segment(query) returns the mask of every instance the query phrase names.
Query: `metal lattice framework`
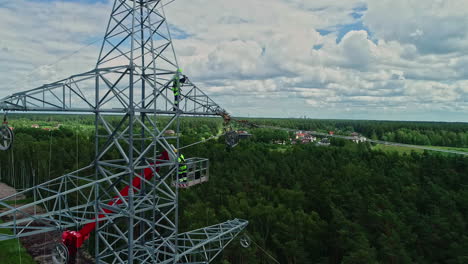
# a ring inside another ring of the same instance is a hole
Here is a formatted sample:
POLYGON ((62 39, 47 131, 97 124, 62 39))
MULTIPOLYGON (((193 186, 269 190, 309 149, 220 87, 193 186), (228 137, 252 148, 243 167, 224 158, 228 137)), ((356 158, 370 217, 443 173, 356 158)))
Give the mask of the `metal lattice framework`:
POLYGON ((95 69, 28 91, 17 93, 0 100, 0 109, 4 111, 71 113, 90 113, 95 115, 95 160, 89 166, 15 194, 34 198, 34 202, 16 208, 5 202, 10 196, 0 201, 0 205, 8 208, 0 217, 10 216, 11 221, 0 224, 0 228, 12 229, 15 235, 0 234, 0 240, 15 238, 53 231, 72 229, 95 222, 95 259, 97 263, 209 263, 238 234, 246 227, 247 221, 235 219, 218 225, 180 234, 178 224, 178 204, 179 186, 170 183, 177 180, 178 156, 169 142, 174 142, 179 149, 179 117, 186 115, 219 115, 226 112, 188 79, 182 87, 181 103, 177 106, 170 87, 179 67, 173 47, 168 24, 164 14, 163 3, 159 0, 115 0, 95 69), (170 127, 175 127, 175 135, 167 136, 164 132, 170 127), (125 197, 119 190, 124 186, 132 186, 125 197), (146 170, 151 170, 153 177, 144 177, 146 170), (166 153, 169 158, 161 158, 161 153, 166 153), (169 117, 161 121, 162 114, 169 117), (139 185, 133 184, 137 178, 139 185))

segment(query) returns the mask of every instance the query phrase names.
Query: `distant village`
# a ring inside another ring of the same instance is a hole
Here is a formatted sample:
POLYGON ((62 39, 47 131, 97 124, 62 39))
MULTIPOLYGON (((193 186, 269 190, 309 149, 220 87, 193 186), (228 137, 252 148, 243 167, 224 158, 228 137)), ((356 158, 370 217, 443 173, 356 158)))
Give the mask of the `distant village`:
MULTIPOLYGON (((295 136, 290 138, 290 143, 294 145, 295 144, 311 144, 313 143, 319 146, 328 146, 330 145, 330 141, 329 137, 317 138, 318 137, 314 135, 313 136, 314 132, 304 131, 298 131, 293 135, 295 136)), ((367 142, 367 138, 363 136, 359 135, 359 133, 354 132, 350 134, 350 139, 355 143, 367 142)), ((331 137, 335 134, 334 131, 329 131, 328 134, 331 137)), ((275 142, 278 144, 286 144, 286 142, 275 142)))
MULTIPOLYGON (((320 146, 330 146, 330 138, 335 135, 335 131, 330 131, 327 133, 318 133, 315 131, 303 131, 299 130, 294 133, 289 139, 289 143, 287 140, 275 140, 273 143, 280 145, 284 145, 289 144, 293 145, 300 144, 314 144, 320 146)), ((343 136, 347 139, 355 143, 363 143, 369 140, 355 131, 347 136, 343 136)), ((246 138, 252 136, 249 132, 241 130, 236 131, 240 138, 244 137, 246 138)))
MULTIPOLYGON (((329 131, 327 136, 322 137, 320 136, 318 137, 314 135, 317 132, 313 131, 297 131, 289 139, 289 143, 293 145, 300 144, 314 144, 320 146, 330 146, 330 138, 335 134, 334 131, 329 131)), ((353 132, 347 137, 355 143, 359 143, 366 142, 367 138, 363 136, 356 132, 353 132)), ((63 124, 58 124, 52 127, 50 126, 41 126, 37 124, 32 124, 31 128, 41 129, 50 131, 59 129, 63 124)), ((253 136, 249 132, 242 130, 236 131, 240 138, 247 138, 253 136)), ((173 136, 176 134, 174 130, 166 130, 165 134, 169 136, 173 136)), ((281 145, 286 145, 288 142, 283 140, 278 140, 273 143, 281 145)), ((9 127, 13 130, 15 127, 9 127)))
POLYGON ((49 131, 54 130, 58 130, 63 125, 61 124, 57 124, 57 125, 52 127, 50 126, 42 126, 41 128, 41 126, 37 124, 33 124, 32 126, 31 124, 31 128, 41 129, 49 131))

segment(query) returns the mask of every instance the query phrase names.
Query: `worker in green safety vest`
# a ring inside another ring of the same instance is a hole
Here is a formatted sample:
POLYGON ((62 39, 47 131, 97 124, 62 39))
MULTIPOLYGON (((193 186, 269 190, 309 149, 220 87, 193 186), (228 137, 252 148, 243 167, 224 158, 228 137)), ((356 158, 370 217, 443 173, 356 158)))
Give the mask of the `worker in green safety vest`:
POLYGON ((187 78, 183 75, 182 74, 182 70, 180 69, 178 69, 173 79, 172 90, 174 94, 174 111, 175 111, 179 108, 179 104, 181 99, 181 84, 185 83, 186 79, 187 78))
POLYGON ((186 183, 187 181, 187 167, 185 159, 183 154, 179 154, 181 155, 178 157, 179 169, 178 167, 179 181, 181 183, 186 183))

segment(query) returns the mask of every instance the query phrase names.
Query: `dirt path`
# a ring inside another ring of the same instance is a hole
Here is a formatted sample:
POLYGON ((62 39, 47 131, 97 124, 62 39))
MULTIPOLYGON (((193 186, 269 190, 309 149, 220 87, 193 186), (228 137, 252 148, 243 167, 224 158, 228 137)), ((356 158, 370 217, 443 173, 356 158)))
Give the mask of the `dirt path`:
MULTIPOLYGON (((20 238, 21 243, 23 246, 38 264, 52 264, 52 253, 57 243, 60 243, 61 237, 61 231, 54 231, 41 234, 20 238)), ((90 264, 95 263, 87 251, 80 249, 75 264, 90 264)), ((16 193, 15 189, 5 184, 0 183, 0 200, 16 193)), ((36 206, 37 208, 31 207, 26 210, 26 213, 33 214, 35 209, 37 214, 45 211, 41 208, 36 206)), ((14 215, 10 214, 1 219, 5 222, 11 221, 14 215)), ((26 199, 24 196, 20 196, 7 199, 10 201, 26 199)), ((16 216, 18 220, 24 215, 17 213, 16 216)), ((0 208, 0 213, 6 211, 6 208, 0 208)), ((23 204, 17 204, 12 206, 18 207, 23 204)))
MULTIPOLYGON (((10 195, 16 194, 16 190, 13 188, 3 183, 0 183, 0 199, 2 199, 5 197, 12 196, 10 195)), ((25 197, 21 195, 21 196, 16 197, 16 200, 20 200, 25 199, 25 197)), ((14 200, 14 198, 13 198, 9 198, 11 199, 6 199, 10 201, 14 200)))

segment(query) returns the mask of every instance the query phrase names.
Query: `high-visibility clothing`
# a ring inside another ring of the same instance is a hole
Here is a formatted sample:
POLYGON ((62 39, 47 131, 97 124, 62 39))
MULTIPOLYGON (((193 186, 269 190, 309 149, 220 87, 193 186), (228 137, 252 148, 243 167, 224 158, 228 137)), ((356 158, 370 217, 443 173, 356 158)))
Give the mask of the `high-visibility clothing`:
POLYGON ((179 177, 179 182, 181 182, 182 183, 187 181, 187 167, 184 155, 182 153, 178 158, 179 167, 178 171, 179 177))
POLYGON ((174 94, 174 96, 176 96, 180 95, 180 84, 178 84, 174 83, 172 90, 174 94))
POLYGON ((185 165, 181 165, 180 164, 178 173, 180 174, 187 173, 187 166, 185 165))
POLYGON ((174 76, 172 90, 174 94, 174 96, 176 96, 180 95, 180 78, 179 73, 175 74, 174 76))
POLYGON ((179 168, 178 173, 180 174, 187 173, 187 166, 185 162, 185 159, 183 154, 181 154, 178 159, 179 164, 179 168))
POLYGON ((181 177, 183 178, 179 178, 179 182, 183 183, 187 181, 187 177, 181 177))

